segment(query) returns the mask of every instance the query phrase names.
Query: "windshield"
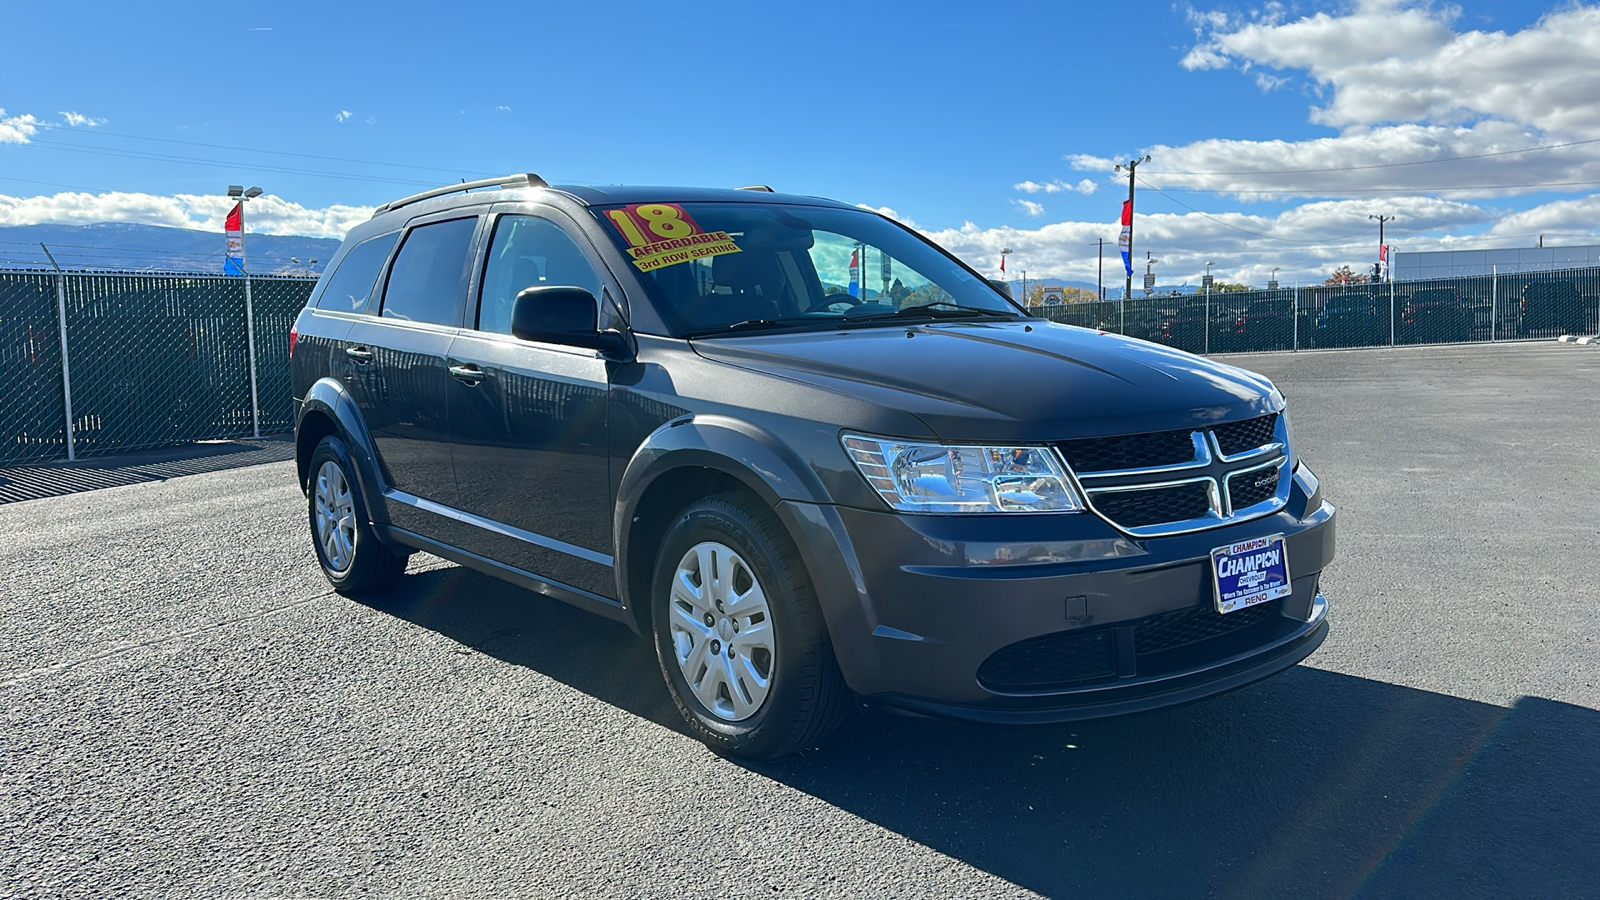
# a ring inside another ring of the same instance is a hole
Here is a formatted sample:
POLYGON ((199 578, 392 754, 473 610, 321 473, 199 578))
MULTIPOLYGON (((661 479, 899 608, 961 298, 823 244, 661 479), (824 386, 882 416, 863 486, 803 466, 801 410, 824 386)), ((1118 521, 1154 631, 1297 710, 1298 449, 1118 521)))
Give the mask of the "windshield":
POLYGON ((690 337, 763 330, 850 327, 933 319, 1017 317, 1025 314, 974 273, 920 238, 878 215, 847 209, 752 203, 655 203, 595 208, 611 236, 634 263, 663 319, 676 336, 690 337))

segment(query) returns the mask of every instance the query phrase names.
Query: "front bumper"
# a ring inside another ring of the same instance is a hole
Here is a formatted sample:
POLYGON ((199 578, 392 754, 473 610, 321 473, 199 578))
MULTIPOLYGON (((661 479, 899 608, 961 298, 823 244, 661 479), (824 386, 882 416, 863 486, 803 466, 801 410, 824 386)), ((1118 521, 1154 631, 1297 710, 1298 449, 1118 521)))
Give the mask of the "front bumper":
POLYGON ((1141 711, 1181 703, 1240 687, 1294 665, 1311 654, 1327 636, 1326 603, 1319 589, 1320 572, 1333 558, 1335 509, 1322 501, 1315 477, 1297 467, 1288 506, 1274 514, 1223 528, 1153 539, 1130 538, 1091 514, 1056 516, 910 516, 804 504, 781 504, 814 579, 841 669, 852 689, 869 701, 923 713, 994 722, 1066 721, 1141 711), (1285 535, 1292 595, 1225 616, 1215 612, 1209 552, 1215 547, 1271 533, 1285 535))

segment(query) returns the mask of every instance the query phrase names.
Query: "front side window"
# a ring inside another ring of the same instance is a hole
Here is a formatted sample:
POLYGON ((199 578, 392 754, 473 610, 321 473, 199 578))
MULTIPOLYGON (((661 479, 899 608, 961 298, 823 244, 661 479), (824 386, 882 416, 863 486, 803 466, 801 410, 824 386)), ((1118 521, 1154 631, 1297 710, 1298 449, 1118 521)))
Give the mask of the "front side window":
POLYGON ((580 287, 597 297, 601 296, 601 279, 572 238, 554 222, 537 217, 513 215, 502 217, 497 223, 484 270, 477 322, 479 331, 510 335, 512 310, 517 295, 526 288, 547 286, 580 287))
POLYGON ((858 327, 932 319, 1024 316, 1024 312, 955 259, 881 216, 857 210, 758 203, 651 203, 597 208, 593 211, 638 270, 663 318, 676 336, 695 337, 752 330, 858 327))
POLYGON ((382 267, 399 236, 396 232, 368 239, 351 249, 330 276, 317 304, 319 309, 341 312, 364 312, 382 267))
POLYGON ((426 224, 412 229, 407 235, 391 268, 384 295, 381 313, 383 317, 430 324, 453 325, 473 235, 477 222, 476 217, 426 224))

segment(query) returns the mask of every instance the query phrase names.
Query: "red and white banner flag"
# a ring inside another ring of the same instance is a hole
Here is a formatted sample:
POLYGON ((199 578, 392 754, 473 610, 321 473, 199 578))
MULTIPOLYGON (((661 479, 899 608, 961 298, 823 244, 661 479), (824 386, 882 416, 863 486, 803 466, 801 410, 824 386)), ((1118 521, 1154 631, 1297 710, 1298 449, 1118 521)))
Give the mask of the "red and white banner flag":
POLYGON ((1130 278, 1132 274, 1131 253, 1132 227, 1133 206, 1132 201, 1124 201, 1121 221, 1122 226, 1119 238, 1119 248, 1124 261, 1126 273, 1130 278))

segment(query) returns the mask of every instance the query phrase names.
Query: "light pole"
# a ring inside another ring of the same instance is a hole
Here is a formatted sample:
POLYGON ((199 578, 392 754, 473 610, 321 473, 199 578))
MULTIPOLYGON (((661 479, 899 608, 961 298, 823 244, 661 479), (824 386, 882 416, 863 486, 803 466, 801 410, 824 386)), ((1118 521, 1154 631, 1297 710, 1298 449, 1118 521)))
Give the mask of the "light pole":
POLYGON ((1277 267, 1272 268, 1272 275, 1269 281, 1268 289, 1274 291, 1278 289, 1277 273, 1280 269, 1277 267))
POLYGON ((1009 284, 1009 276, 1006 270, 1006 257, 1013 252, 1014 252, 1012 248, 1007 247, 1002 249, 1001 253, 1002 257, 1001 265, 1000 267, 1003 279, 1009 284))
MULTIPOLYGON (((262 189, 255 186, 246 189, 239 185, 229 185, 227 196, 238 199, 238 251, 239 269, 244 278, 244 290, 250 372, 252 407, 253 437, 260 437, 260 425, 256 355, 253 325, 253 309, 250 281, 245 261, 243 209, 246 202, 261 195, 262 189)), ((232 242, 230 237, 228 250, 231 258, 232 242)))
POLYGON ((1204 333, 1203 341, 1204 353, 1209 355, 1209 337, 1211 325, 1209 298, 1212 286, 1211 268, 1215 264, 1211 261, 1206 261, 1206 274, 1204 280, 1205 297, 1204 302, 1204 323, 1203 327, 1204 333))

